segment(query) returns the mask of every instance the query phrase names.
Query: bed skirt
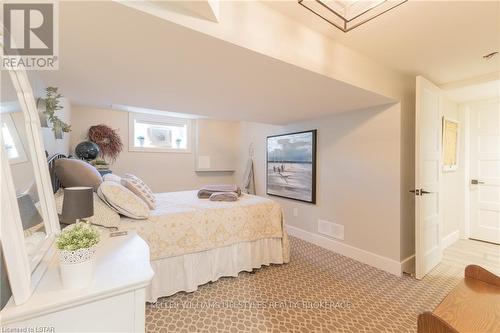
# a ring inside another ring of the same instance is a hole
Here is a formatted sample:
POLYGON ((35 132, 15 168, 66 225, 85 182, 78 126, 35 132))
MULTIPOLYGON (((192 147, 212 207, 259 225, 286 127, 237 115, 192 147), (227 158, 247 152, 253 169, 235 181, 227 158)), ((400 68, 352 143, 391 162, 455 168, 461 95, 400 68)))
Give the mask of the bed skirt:
POLYGON ((158 298, 172 295, 180 291, 191 292, 196 291, 200 285, 228 276, 236 277, 240 271, 250 271, 263 265, 278 264, 284 264, 283 255, 282 238, 269 238, 248 242, 238 243, 228 246, 195 253, 155 260, 150 263, 155 273, 150 286, 146 290, 146 301, 151 302, 156 302, 158 298))

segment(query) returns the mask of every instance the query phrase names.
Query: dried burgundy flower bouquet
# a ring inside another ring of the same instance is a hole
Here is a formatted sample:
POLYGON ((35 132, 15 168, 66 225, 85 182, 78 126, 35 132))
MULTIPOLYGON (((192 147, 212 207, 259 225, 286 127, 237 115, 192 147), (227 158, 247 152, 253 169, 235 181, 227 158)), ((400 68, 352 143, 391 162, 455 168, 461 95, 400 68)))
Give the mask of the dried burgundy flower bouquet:
POLYGON ((115 161, 118 156, 123 149, 123 144, 119 135, 116 131, 109 127, 103 124, 91 126, 88 132, 88 136, 89 140, 95 143, 99 146, 101 156, 104 158, 108 157, 111 161, 115 161))

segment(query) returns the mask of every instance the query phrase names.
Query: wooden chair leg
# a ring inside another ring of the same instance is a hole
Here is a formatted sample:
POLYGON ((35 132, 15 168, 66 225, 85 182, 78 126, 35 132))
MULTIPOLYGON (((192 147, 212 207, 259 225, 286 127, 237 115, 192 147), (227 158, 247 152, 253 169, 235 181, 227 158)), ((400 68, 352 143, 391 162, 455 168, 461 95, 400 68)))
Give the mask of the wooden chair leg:
POLYGON ((465 270, 464 274, 466 278, 470 278, 475 279, 492 285, 499 286, 500 288, 500 277, 477 265, 468 265, 465 269, 465 270))
POLYGON ((420 333, 460 333, 439 317, 435 315, 431 312, 428 311, 423 313, 418 316, 417 327, 417 332, 420 333))

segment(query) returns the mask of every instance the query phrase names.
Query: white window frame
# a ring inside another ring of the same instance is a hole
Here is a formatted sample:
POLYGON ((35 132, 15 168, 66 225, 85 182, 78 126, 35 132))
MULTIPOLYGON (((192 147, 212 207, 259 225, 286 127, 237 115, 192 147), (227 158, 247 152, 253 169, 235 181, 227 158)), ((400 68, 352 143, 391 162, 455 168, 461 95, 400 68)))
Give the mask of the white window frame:
POLYGON ((153 114, 139 113, 129 112, 129 151, 134 152, 156 152, 179 153, 192 153, 192 128, 193 124, 191 119, 165 116, 153 114), (187 133, 186 134, 186 149, 166 148, 140 147, 135 146, 135 121, 153 122, 166 125, 177 125, 186 126, 187 133))

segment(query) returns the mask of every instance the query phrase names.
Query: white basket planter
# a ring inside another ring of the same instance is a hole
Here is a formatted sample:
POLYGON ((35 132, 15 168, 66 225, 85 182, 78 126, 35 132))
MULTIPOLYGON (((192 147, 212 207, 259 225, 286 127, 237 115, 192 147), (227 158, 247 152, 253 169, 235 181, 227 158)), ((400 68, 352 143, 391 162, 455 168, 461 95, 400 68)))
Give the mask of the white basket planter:
POLYGON ((93 270, 96 248, 94 245, 93 247, 80 249, 75 251, 59 250, 59 254, 61 278, 63 286, 66 289, 84 288, 89 285, 92 280, 93 274, 93 270))

